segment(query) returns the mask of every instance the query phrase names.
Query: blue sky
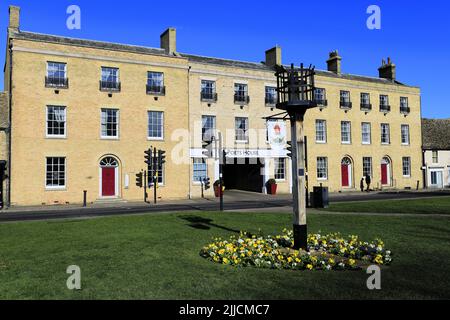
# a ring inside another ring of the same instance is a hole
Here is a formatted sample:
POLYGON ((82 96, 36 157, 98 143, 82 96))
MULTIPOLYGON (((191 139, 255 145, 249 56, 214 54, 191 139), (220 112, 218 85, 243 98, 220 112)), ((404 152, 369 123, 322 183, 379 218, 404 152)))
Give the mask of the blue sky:
MULTIPOLYGON (((8 21, 8 4, 21 6, 21 30, 155 47, 159 47, 159 35, 169 26, 176 27, 178 32, 178 52, 258 62, 264 60, 264 51, 278 44, 283 48, 283 63, 311 63, 324 70, 328 53, 337 48, 343 58, 343 72, 377 77, 381 59, 390 56, 397 67, 397 79, 407 84, 420 86, 422 90, 422 109, 424 117, 450 118, 449 80, 450 70, 450 2, 443 0, 416 1, 392 0, 346 0, 336 1, 320 0, 308 1, 302 0, 288 1, 284 0, 272 1, 178 1, 130 0, 124 1, 88 0, 71 0, 35 1, 13 0, 0 2, 0 30, 5 33, 8 21), (68 30, 66 26, 66 8, 73 3, 81 7, 82 30, 68 30), (367 7, 374 4, 381 8, 381 30, 370 30, 366 27, 367 7)), ((0 37, 1 61, 4 65, 4 58, 6 34, 0 37)), ((3 77, 0 77, 0 88, 3 88, 3 77)))

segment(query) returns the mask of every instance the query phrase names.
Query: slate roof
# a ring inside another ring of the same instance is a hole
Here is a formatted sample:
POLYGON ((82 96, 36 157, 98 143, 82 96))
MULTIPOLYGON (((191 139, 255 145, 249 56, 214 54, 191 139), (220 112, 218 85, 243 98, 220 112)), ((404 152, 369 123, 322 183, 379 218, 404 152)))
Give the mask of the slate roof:
POLYGON ((423 150, 450 150, 450 118, 448 119, 422 119, 422 128, 423 150))
MULTIPOLYGON (((128 52, 134 53, 145 54, 158 55, 162 56, 167 55, 164 49, 116 43, 73 38, 25 31, 18 31, 11 34, 13 38, 18 39, 29 40, 50 43, 63 44, 76 46, 128 52)), ((180 53, 178 56, 186 58, 193 62, 207 64, 222 66, 227 66, 248 69, 266 71, 274 71, 273 68, 267 66, 263 63, 249 62, 196 55, 180 53)), ((397 85, 408 86, 400 82, 375 77, 347 74, 338 74, 328 71, 316 69, 316 74, 321 76, 351 80, 363 81, 367 82, 383 84, 392 84, 397 85)))

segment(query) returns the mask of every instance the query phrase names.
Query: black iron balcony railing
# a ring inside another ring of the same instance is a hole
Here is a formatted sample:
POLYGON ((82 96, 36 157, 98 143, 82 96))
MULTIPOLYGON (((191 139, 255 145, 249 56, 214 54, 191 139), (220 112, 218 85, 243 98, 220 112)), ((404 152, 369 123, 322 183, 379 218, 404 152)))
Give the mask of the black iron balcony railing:
POLYGON ((372 110, 372 104, 368 103, 361 103, 360 106, 361 110, 368 111, 372 110))
POLYGON ((340 107, 344 109, 351 109, 352 107, 352 102, 348 101, 341 100, 340 103, 340 107))
POLYGON ((400 113, 405 114, 409 114, 410 112, 410 107, 402 107, 401 105, 400 109, 400 113))
POLYGON ((115 92, 121 91, 121 83, 118 81, 106 81, 100 80, 100 91, 117 91, 115 92))
POLYGON ((317 104, 319 106, 326 106, 328 105, 328 101, 325 99, 317 99, 315 98, 314 100, 317 104))
POLYGON ((203 92, 202 90, 201 95, 201 101, 214 102, 216 102, 218 100, 218 96, 217 93, 213 92, 203 92))
POLYGON ((50 77, 46 76, 45 79, 45 85, 46 87, 57 88, 68 88, 69 84, 69 80, 68 78, 64 78, 50 77))
POLYGON ((380 112, 390 112, 391 110, 391 109, 390 105, 380 105, 380 112))
POLYGON ((166 90, 165 86, 161 86, 149 85, 147 83, 146 88, 146 93, 152 95, 164 95, 166 94, 166 90))
POLYGON ((277 102, 277 97, 275 96, 269 95, 271 96, 266 96, 265 99, 265 105, 268 106, 275 106, 277 102))
POLYGON ((250 101, 250 97, 248 95, 236 94, 234 96, 234 101, 235 103, 244 104, 248 104, 250 101))

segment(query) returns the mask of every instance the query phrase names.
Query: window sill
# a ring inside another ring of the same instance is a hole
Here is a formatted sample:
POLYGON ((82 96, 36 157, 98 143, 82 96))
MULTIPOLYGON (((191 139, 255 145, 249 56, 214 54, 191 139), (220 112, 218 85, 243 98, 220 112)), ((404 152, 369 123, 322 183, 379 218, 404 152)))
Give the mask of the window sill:
POLYGON ((45 190, 46 192, 59 191, 67 191, 67 189, 64 185, 64 187, 46 187, 45 190))
POLYGON ((316 144, 325 144, 328 142, 324 141, 316 141, 316 144))
POLYGON ((317 178, 317 181, 328 181, 328 178, 317 178))
POLYGON ((249 144, 249 141, 237 140, 234 142, 237 144, 249 144))
POLYGON ((99 138, 102 140, 113 141, 117 141, 121 139, 118 137, 103 137, 103 136, 99 138))
POLYGON ((53 140, 66 140, 67 138, 67 136, 56 136, 46 135, 46 139, 53 140))
POLYGON ((164 138, 163 137, 159 138, 155 137, 147 137, 147 140, 150 141, 164 141, 164 138))
POLYGON ((278 183, 286 183, 287 180, 285 179, 276 179, 274 180, 278 183))
POLYGON ((363 141, 362 145, 371 145, 371 143, 364 143, 363 141))

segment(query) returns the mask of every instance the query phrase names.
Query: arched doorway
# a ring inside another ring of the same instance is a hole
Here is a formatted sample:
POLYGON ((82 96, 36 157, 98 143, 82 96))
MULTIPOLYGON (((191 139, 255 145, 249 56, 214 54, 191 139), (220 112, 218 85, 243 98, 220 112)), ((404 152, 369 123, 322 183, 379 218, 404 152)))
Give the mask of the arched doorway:
POLYGON ((119 162, 114 157, 108 156, 103 158, 100 162, 100 172, 99 176, 100 180, 100 196, 108 198, 109 197, 118 197, 119 193, 119 162))
POLYGON ((352 167, 352 162, 350 158, 348 157, 344 157, 341 162, 341 186, 344 188, 350 188, 353 186, 352 167))
POLYGON ((389 157, 383 157, 383 158, 381 162, 381 182, 382 186, 390 186, 391 184, 391 174, 392 176, 391 167, 391 161, 389 157))

